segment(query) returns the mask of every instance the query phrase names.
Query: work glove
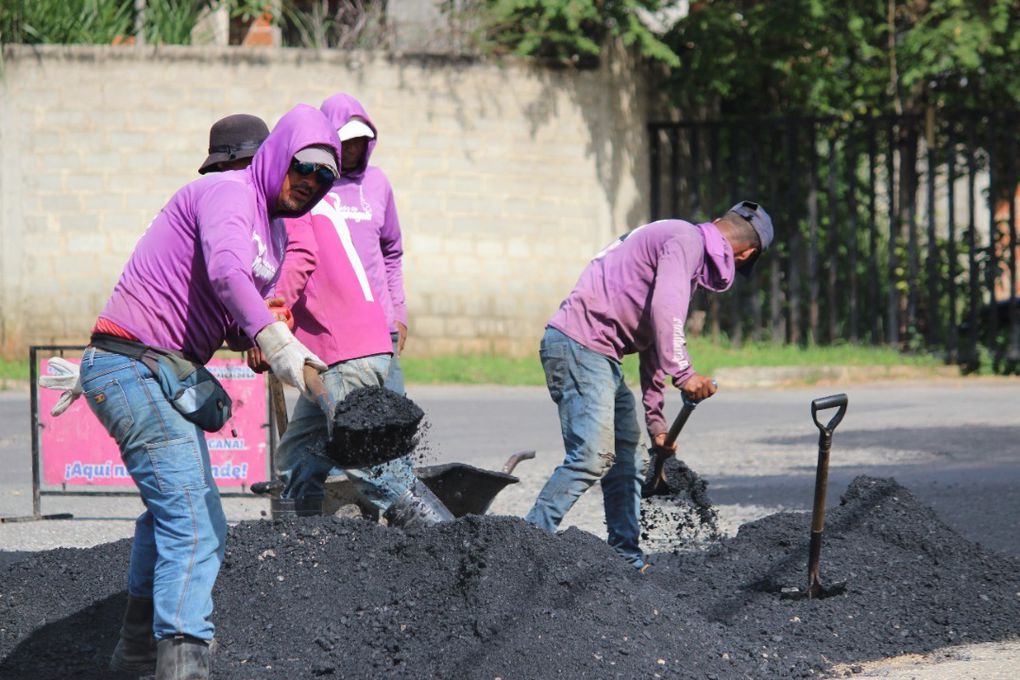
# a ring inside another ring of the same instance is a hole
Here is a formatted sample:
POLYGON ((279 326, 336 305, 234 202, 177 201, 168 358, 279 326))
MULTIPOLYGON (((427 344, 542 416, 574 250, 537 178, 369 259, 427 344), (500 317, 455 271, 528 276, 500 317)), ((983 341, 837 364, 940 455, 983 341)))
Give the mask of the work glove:
MULTIPOLYGON (((289 330, 293 331, 294 327, 294 318, 292 312, 285 304, 284 298, 280 297, 275 297, 265 301, 267 306, 274 317, 276 321, 284 322, 289 330)), ((252 371, 260 374, 270 369, 269 364, 265 360, 260 349, 256 347, 246 351, 246 356, 247 364, 252 371)))
POLYGON ((39 386, 49 389, 64 390, 55 406, 51 410, 51 415, 55 417, 61 415, 82 394, 83 390, 80 380, 80 371, 79 366, 59 357, 54 357, 48 361, 48 369, 51 373, 39 377, 39 386))
POLYGON ((297 388, 304 394, 307 390, 303 374, 304 364, 310 365, 321 372, 328 368, 320 359, 296 339, 283 321, 277 321, 268 325, 257 334, 255 340, 264 358, 273 372, 283 383, 297 388))

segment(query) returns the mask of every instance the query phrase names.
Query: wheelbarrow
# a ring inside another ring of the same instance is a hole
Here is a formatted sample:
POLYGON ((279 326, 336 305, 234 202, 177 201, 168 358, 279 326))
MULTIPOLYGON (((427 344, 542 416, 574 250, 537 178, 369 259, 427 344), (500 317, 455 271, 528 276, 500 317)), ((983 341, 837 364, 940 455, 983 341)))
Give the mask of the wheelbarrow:
MULTIPOLYGON (((417 467, 415 474, 440 500, 455 517, 461 517, 469 514, 484 515, 499 492, 509 485, 518 483, 520 479, 511 473, 521 461, 533 459, 536 451, 522 451, 510 455, 500 471, 482 469, 465 463, 450 463, 417 467)), ((326 480, 326 497, 321 506, 321 512, 317 506, 313 514, 334 514, 343 506, 356 505, 362 514, 373 519, 379 519, 375 508, 363 501, 355 491, 354 484, 344 475, 335 475, 326 480)), ((274 517, 278 514, 276 504, 280 504, 279 494, 283 485, 278 481, 254 483, 250 489, 256 494, 270 496, 274 503, 274 517)), ((298 514, 309 514, 299 509, 298 514)))

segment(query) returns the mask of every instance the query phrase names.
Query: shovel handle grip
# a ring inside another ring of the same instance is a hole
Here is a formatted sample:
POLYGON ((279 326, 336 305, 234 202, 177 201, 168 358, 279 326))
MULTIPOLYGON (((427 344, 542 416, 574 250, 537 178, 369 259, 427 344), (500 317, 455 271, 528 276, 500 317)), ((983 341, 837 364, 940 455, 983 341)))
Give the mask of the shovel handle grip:
POLYGON ((816 425, 823 435, 831 435, 843 418, 845 414, 848 402, 848 396, 844 393, 819 398, 811 401, 811 409, 812 417, 816 425), (835 415, 831 418, 827 425, 823 425, 818 418, 818 411, 839 407, 835 415))
POLYGON ((317 369, 309 364, 305 364, 303 368, 303 375, 307 391, 315 397, 318 397, 327 394, 321 375, 317 369))

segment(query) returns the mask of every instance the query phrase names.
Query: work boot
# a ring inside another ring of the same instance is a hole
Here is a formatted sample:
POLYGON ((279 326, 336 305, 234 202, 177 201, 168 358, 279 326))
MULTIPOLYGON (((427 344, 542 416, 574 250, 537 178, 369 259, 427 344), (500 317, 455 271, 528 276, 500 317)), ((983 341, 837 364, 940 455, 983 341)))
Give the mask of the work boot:
POLYGON ((433 525, 442 522, 451 521, 455 518, 438 497, 420 480, 415 479, 414 483, 385 511, 384 516, 389 526, 405 528, 409 527, 433 525))
POLYGON ((179 635, 159 640, 155 680, 209 680, 209 660, 210 648, 209 642, 185 635, 179 635))
POLYGON ((151 674, 155 671, 157 656, 157 647, 153 632, 153 600, 149 598, 134 597, 129 595, 118 642, 111 657, 110 669, 116 672, 140 675, 151 674))

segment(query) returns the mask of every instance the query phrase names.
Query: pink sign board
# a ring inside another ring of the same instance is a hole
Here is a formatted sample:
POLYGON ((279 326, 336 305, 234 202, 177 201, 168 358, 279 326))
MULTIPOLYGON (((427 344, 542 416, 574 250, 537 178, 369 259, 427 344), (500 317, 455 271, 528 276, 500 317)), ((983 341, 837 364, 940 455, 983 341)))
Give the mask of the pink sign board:
MULTIPOLYGON (((122 462, 118 447, 90 410, 84 398, 79 399, 59 417, 50 416, 50 411, 60 396, 60 391, 39 388, 40 453, 43 485, 69 487, 134 486, 122 462)), ((232 417, 218 433, 205 433, 214 478, 220 487, 238 487, 267 479, 268 459, 266 391, 264 377, 251 371, 242 359, 214 359, 206 366, 222 384, 232 400, 232 417)), ((45 358, 40 365, 40 375, 45 375, 49 368, 45 358)), ((75 364, 80 360, 68 358, 75 364)))

